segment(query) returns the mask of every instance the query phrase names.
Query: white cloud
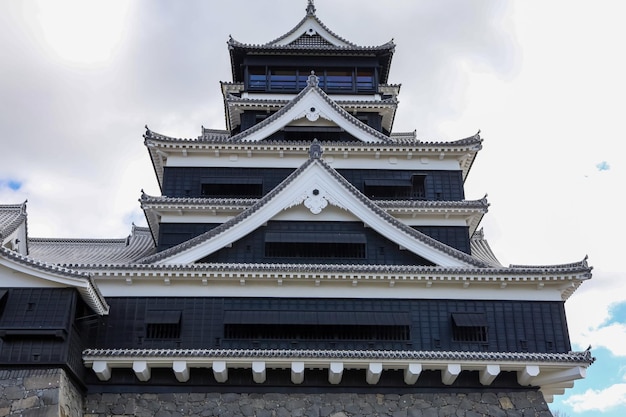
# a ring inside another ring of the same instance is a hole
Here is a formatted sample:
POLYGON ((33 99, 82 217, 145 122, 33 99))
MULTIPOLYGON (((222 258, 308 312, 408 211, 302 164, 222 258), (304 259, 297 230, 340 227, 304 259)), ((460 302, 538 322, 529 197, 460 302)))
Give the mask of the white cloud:
POLYGON ((575 412, 580 413, 580 412, 595 411, 604 412, 615 408, 619 406, 626 406, 626 383, 619 383, 602 390, 596 390, 590 389, 581 394, 573 395, 563 402, 572 407, 575 412))
POLYGON ((604 347, 616 356, 626 357, 626 325, 619 322, 620 317, 614 317, 612 310, 613 306, 626 302, 626 284, 623 279, 623 273, 596 270, 591 281, 585 283, 566 303, 566 309, 570 331, 571 342, 579 349, 583 349, 591 344, 595 348, 604 347))
POLYGON ((114 2, 98 0, 87 1, 79 0, 58 0, 54 2, 42 1, 37 2, 35 13, 36 19, 42 32, 42 38, 52 51, 61 58, 70 62, 87 64, 106 61, 110 58, 114 50, 121 42, 131 2, 119 1, 114 2))
POLYGON ((618 356, 626 357, 626 325, 621 323, 611 323, 613 324, 592 329, 582 334, 583 337, 593 342, 593 348, 598 348, 603 347, 610 351, 613 355, 618 356))

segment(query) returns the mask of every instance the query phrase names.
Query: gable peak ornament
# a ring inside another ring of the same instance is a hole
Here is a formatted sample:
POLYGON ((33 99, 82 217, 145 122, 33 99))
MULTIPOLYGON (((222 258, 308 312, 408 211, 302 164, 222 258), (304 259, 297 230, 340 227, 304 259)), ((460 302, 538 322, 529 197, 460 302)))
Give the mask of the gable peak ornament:
POLYGON ((311 144, 309 150, 309 158, 312 159, 321 159, 322 153, 323 155, 323 150, 319 141, 315 138, 311 144))
POLYGON ((314 1, 312 0, 308 0, 308 4, 306 9, 307 15, 314 15, 316 11, 316 9, 314 5, 314 1))
POLYGON ((307 85, 309 86, 316 87, 319 85, 319 78, 315 75, 315 71, 313 69, 308 77, 307 81, 307 85))

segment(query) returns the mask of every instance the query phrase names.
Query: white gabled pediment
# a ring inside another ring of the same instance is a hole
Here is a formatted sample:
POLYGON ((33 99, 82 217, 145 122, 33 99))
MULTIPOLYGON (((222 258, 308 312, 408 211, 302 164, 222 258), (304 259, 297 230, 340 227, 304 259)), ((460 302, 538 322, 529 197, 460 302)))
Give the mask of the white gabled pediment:
POLYGON ((315 14, 316 10, 312 0, 310 0, 306 10, 307 14, 294 28, 284 35, 268 43, 267 46, 289 46, 293 44, 298 44, 298 40, 303 37, 320 37, 329 45, 337 47, 353 47, 353 44, 333 33, 317 18, 315 14))
POLYGON ((297 26, 284 36, 268 44, 270 46, 288 46, 297 42, 302 37, 309 37, 318 36, 328 43, 336 47, 350 47, 354 45, 340 38, 331 32, 313 15, 309 15, 300 22, 297 26))
POLYGON ((195 238, 145 259, 145 263, 176 264, 184 264, 193 263, 237 241, 293 207, 302 206, 309 212, 312 217, 317 216, 329 207, 346 211, 369 227, 405 249, 439 266, 452 267, 486 266, 482 263, 466 254, 449 247, 403 224, 374 204, 332 169, 319 159, 311 159, 256 204, 217 228, 195 238))
POLYGON ((13 288, 60 288, 73 287, 79 292, 86 303, 98 314, 108 314, 109 307, 87 274, 50 264, 45 263, 14 253, 0 247, 0 287, 13 288))
POLYGON ((232 141, 258 142, 263 140, 280 130, 289 125, 323 126, 334 125, 343 129, 348 133, 365 143, 381 143, 390 141, 388 137, 363 123, 355 118, 334 102, 317 85, 318 81, 316 75, 310 75, 309 80, 309 85, 287 105, 264 121, 234 136, 232 141))

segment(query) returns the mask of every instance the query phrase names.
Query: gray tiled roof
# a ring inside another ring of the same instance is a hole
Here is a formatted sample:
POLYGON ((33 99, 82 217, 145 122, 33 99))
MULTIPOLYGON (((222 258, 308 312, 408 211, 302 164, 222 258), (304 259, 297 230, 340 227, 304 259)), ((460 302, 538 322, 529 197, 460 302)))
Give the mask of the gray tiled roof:
POLYGON ((119 239, 65 239, 43 238, 29 238, 30 257, 45 262, 56 264, 127 264, 153 253, 155 249, 153 240, 148 228, 133 227, 132 233, 127 238, 119 239))
POLYGON ((109 308, 102 294, 94 283, 90 274, 83 271, 79 271, 63 266, 47 262, 28 256, 24 256, 14 251, 12 251, 0 246, 0 257, 36 270, 56 276, 66 277, 76 279, 84 285, 76 285, 77 289, 87 304, 91 306, 98 314, 106 314, 109 308))
MULTIPOLYGON (((393 133, 388 137, 385 136, 387 142, 381 143, 347 142, 335 141, 324 142, 324 148, 342 147, 358 149, 356 148, 404 147, 408 148, 417 147, 422 149, 437 148, 445 149, 462 147, 463 148, 475 148, 479 150, 483 140, 480 135, 480 132, 462 139, 447 141, 428 141, 417 139, 414 132, 401 132, 399 133, 393 133)), ((227 144, 233 142, 233 138, 239 138, 244 132, 232 137, 227 134, 226 131, 213 131, 205 129, 207 133, 202 135, 198 138, 178 138, 161 134, 147 129, 144 138, 147 146, 158 143, 177 145, 227 144)), ((260 145, 266 147, 271 145, 281 147, 287 146, 298 147, 309 147, 312 142, 308 141, 264 140, 258 144, 254 142, 238 142, 238 145, 260 145)), ((362 123, 357 118, 356 122, 362 123)))
POLYGON ((72 265, 67 265, 75 270, 86 271, 153 271, 165 272, 169 271, 199 273, 227 272, 250 273, 270 273, 274 272, 300 274, 341 274, 348 273, 355 275, 383 274, 425 276, 429 279, 440 279, 444 281, 455 275, 462 275, 475 279, 479 277, 487 278, 502 275, 515 280, 520 277, 525 277, 531 280, 548 276, 560 275, 589 275, 592 269, 584 262, 578 262, 564 265, 544 266, 537 266, 514 268, 502 266, 498 267, 450 267, 411 265, 381 265, 359 264, 298 264, 268 263, 195 263, 174 265, 170 264, 152 264, 136 263, 125 265, 90 264, 72 265))
POLYGON ((27 217, 26 208, 26 202, 21 204, 7 205, 0 205, 0 243, 2 243, 3 239, 15 231, 19 226, 25 222, 27 217))
MULTIPOLYGON (((148 204, 161 207, 205 207, 203 206, 212 207, 216 206, 225 207, 250 207, 260 199, 252 198, 215 198, 193 197, 179 197, 153 196, 143 193, 140 202, 143 204, 148 204)), ((398 208, 435 208, 439 209, 454 208, 474 208, 483 209, 489 207, 486 198, 476 200, 449 201, 409 200, 381 200, 371 201, 375 204, 385 209, 398 208)))
POLYGON ((454 351, 403 351, 381 350, 313 350, 295 349, 291 350, 283 349, 88 349, 83 352, 83 356, 91 359, 95 357, 101 358, 130 357, 175 357, 179 358, 190 357, 211 357, 264 358, 310 358, 383 360, 387 359, 410 360, 480 361, 543 362, 592 364, 595 360, 589 351, 561 353, 496 352, 454 351))
POLYGON ((471 250, 471 254, 476 257, 480 259, 494 267, 502 267, 502 265, 497 258, 491 249, 487 241, 484 237, 483 228, 475 232, 470 241, 471 250))
POLYGON ((382 45, 376 46, 359 46, 341 37, 328 28, 315 14, 315 8, 309 5, 306 16, 289 31, 283 35, 265 44, 245 44, 237 41, 230 36, 228 43, 229 48, 233 48, 237 47, 244 48, 250 48, 267 49, 271 48, 290 49, 333 49, 348 50, 352 51, 357 50, 393 50, 395 47, 394 41, 390 41, 382 45), (336 46, 319 36, 311 36, 304 34, 289 44, 284 46, 278 44, 282 41, 292 35, 304 25, 308 19, 312 19, 335 39, 347 45, 343 47, 336 46))

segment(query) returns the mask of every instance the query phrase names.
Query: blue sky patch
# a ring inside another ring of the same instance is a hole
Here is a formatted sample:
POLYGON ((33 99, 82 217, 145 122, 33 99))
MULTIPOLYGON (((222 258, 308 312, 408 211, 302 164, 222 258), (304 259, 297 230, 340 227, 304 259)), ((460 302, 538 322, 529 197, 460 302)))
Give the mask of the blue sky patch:
POLYGON ((0 188, 7 188, 13 191, 17 191, 22 187, 22 183, 19 181, 12 179, 0 179, 0 188))
MULTIPOLYGON (((565 395, 561 395, 555 396, 554 401, 549 408, 554 411, 559 410, 568 416, 573 417, 623 417, 625 411, 619 406, 602 412, 597 409, 583 412, 574 412, 573 408, 564 402, 572 395, 579 395, 584 393, 590 389, 600 391, 604 390, 615 384, 623 383, 624 377, 624 367, 626 364, 626 359, 617 357, 611 354, 611 352, 604 348, 592 348, 592 354, 597 360, 587 369, 587 378, 576 381, 574 388, 567 390, 565 395)), ((622 306, 624 311, 626 311, 626 306, 622 306)))
POLYGON ((626 302, 622 302, 611 306, 609 310, 610 316, 609 323, 615 322, 622 323, 626 323, 626 302))
POLYGON ((596 163, 596 168, 600 171, 606 171, 610 170, 610 165, 605 161, 603 161, 597 164, 596 163))

